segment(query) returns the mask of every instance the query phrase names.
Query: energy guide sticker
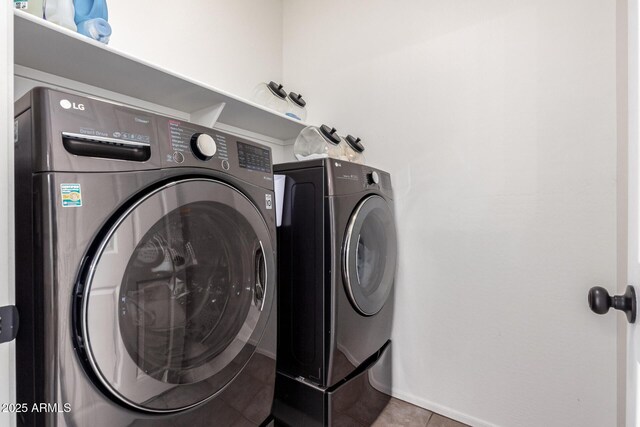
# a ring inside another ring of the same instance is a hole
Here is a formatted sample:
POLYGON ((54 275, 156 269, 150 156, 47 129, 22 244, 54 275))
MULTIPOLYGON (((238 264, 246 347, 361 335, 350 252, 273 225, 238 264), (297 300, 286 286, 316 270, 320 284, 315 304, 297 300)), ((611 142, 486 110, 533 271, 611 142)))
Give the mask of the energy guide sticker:
POLYGON ((60 184, 62 204, 63 207, 82 207, 82 197, 80 184, 60 184))

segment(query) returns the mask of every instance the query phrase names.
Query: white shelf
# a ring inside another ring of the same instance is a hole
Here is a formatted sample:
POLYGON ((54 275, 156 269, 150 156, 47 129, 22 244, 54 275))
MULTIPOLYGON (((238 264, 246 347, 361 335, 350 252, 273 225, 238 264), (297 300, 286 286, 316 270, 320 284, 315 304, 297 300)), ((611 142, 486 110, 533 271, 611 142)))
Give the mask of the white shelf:
POLYGON ((218 123, 252 132, 278 140, 285 144, 293 141, 306 124, 231 94, 141 60, 64 28, 15 9, 14 30, 14 62, 18 65, 117 93, 199 117, 216 116, 206 113, 225 103, 217 118, 218 123))

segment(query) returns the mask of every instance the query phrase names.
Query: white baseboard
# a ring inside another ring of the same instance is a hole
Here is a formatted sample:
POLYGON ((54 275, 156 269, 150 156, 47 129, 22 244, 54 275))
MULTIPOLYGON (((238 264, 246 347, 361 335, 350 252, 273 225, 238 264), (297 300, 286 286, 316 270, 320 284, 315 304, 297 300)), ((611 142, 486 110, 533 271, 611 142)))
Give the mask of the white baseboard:
POLYGON ((461 412, 440 404, 397 390, 392 390, 391 395, 396 398, 407 402, 444 416, 474 427, 498 427, 497 425, 480 419, 461 412))
POLYGON ((392 388, 389 387, 388 384, 378 381, 373 374, 374 373, 370 370, 368 373, 368 377, 371 384, 375 389, 385 394, 393 396, 393 392, 392 388))
POLYGON ((381 392, 392 396, 396 398, 420 407, 471 426, 476 427, 498 427, 497 425, 480 419, 461 412, 448 407, 402 391, 389 386, 389 385, 377 380, 370 370, 368 377, 371 384, 375 389, 381 392))

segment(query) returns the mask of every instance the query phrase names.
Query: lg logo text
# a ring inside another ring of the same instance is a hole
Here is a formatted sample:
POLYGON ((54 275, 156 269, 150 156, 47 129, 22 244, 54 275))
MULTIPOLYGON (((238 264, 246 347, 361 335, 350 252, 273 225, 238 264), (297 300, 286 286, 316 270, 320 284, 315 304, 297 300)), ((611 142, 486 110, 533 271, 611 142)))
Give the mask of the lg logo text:
POLYGON ((72 108, 72 109, 84 111, 86 109, 85 108, 84 104, 80 103, 77 104, 66 99, 64 99, 60 101, 60 106, 65 109, 69 109, 72 108))

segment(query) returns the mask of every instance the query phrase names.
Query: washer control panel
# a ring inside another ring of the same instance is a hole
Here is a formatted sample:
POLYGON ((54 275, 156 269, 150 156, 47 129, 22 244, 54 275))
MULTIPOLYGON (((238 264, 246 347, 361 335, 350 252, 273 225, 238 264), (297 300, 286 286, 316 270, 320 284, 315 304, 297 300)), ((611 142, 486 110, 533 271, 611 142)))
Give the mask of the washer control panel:
POLYGON ((208 134, 204 133, 194 133, 191 138, 191 148, 195 156, 201 160, 206 161, 211 159, 215 154, 217 150, 217 146, 215 141, 213 137, 208 134))
POLYGON ((171 152, 166 155, 164 160, 169 163, 182 163, 187 160, 186 164, 190 164, 189 159, 194 157, 200 161, 207 162, 215 158, 228 161, 226 136, 222 135, 218 135, 215 131, 209 129, 205 129, 187 122, 183 122, 178 120, 168 119, 164 125, 160 123, 160 139, 162 140, 163 132, 166 128, 168 142, 171 152))
POLYGON ((237 141, 237 150, 239 163, 239 167, 252 170, 269 173, 271 172, 271 164, 270 153, 268 149, 256 146, 237 141))
POLYGON ((208 171, 216 171, 268 189, 273 189, 272 161, 270 148, 259 143, 200 125, 102 100, 70 94, 46 88, 36 88, 16 102, 16 112, 23 112, 31 107, 45 109, 47 113, 42 115, 43 137, 46 141, 42 149, 42 161, 34 167, 36 171, 64 170, 69 171, 128 171, 173 168, 185 168, 185 173, 198 174, 208 171))
POLYGON ((271 151, 269 147, 212 129, 176 119, 164 118, 158 120, 158 138, 162 157, 163 167, 194 167, 211 169, 231 174, 247 181, 269 188, 273 187, 271 151))

